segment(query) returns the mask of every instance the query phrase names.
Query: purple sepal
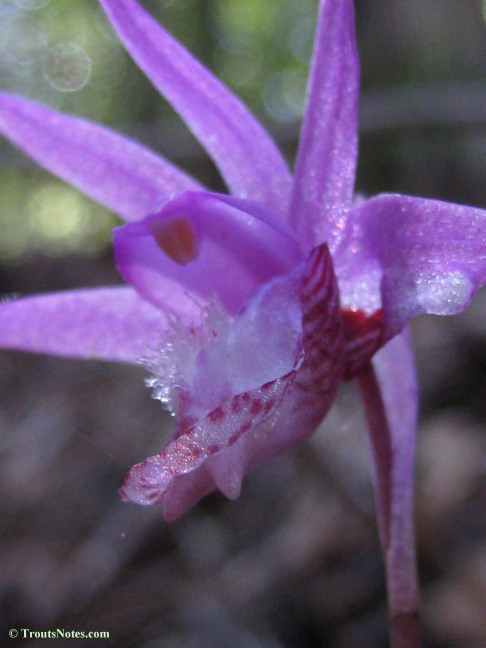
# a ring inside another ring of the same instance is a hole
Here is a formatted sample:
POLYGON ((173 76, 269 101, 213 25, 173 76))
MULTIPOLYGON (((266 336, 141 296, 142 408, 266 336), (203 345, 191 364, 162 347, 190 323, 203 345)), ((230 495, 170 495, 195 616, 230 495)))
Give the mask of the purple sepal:
POLYGON ((159 156, 133 141, 104 127, 73 116, 65 115, 34 102, 12 95, 0 93, 0 131, 25 153, 46 169, 79 189, 88 196, 112 210, 126 220, 137 220, 154 211, 175 194, 201 188, 200 184, 159 156))
POLYGON ((400 331, 410 319, 421 313, 452 315, 465 309, 479 287, 486 283, 486 210, 438 201, 398 195, 381 195, 365 202, 352 210, 349 216, 345 237, 334 255, 343 306, 350 308, 356 307, 373 312, 383 307, 388 338, 400 331))
MULTIPOLYGON (((131 287, 117 287, 54 293, 10 300, 0 303, 0 347, 10 349, 56 355, 73 358, 98 359, 136 363, 147 348, 159 341, 161 328, 166 327, 166 318, 162 313, 140 298, 131 287)), ((187 312, 188 319, 194 318, 194 312, 187 312)))
POLYGON ((296 164, 291 205, 290 222, 298 234, 302 246, 305 251, 322 242, 327 242, 332 253, 342 236, 347 213, 352 204, 354 189, 358 134, 359 62, 356 49, 353 0, 327 0, 321 2, 308 93, 307 107, 303 123, 296 164))
POLYGON ((99 0, 120 39, 131 56, 164 97, 170 102, 215 161, 232 194, 259 202, 286 217, 291 186, 291 176, 286 162, 270 137, 239 99, 234 95, 133 0, 99 0))
MULTIPOLYGON (((387 524, 388 545, 385 557, 388 575, 388 595, 391 612, 395 615, 415 612, 418 608, 418 586, 416 570, 414 503, 414 462, 416 427, 418 412, 418 388, 416 380, 412 345, 406 328, 402 333, 391 341, 374 356, 373 364, 381 391, 387 418, 391 444, 391 475, 390 508, 387 524)), ((385 523, 383 511, 377 510, 383 526, 385 523)))

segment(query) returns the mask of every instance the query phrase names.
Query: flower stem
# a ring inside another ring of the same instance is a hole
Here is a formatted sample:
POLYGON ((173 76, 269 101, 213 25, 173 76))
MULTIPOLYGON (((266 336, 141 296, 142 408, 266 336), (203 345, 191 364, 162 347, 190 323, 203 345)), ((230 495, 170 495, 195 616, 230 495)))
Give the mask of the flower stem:
POLYGON ((389 621, 390 631, 390 641, 392 648, 416 648, 420 646, 419 620, 418 611, 415 613, 411 612, 399 614, 395 616, 391 616, 389 621))
POLYGON ((413 503, 413 443, 403 443, 403 439, 393 437, 393 431, 390 427, 382 393, 371 362, 363 367, 356 379, 369 429, 369 436, 374 463, 375 493, 380 540, 385 564, 389 611, 390 641, 392 648, 419 648, 418 582, 415 549, 413 503))

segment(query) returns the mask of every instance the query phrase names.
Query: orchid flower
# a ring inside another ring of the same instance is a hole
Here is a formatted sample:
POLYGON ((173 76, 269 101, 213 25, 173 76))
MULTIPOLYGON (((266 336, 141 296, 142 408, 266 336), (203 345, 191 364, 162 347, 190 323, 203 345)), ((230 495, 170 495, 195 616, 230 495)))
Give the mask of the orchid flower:
POLYGON ((230 499, 239 496, 243 475, 311 436, 329 409, 342 382, 356 379, 370 430, 380 536, 386 564, 393 646, 418 646, 417 595, 413 517, 413 463, 417 392, 407 322, 420 313, 450 315, 465 309, 478 288, 486 283, 486 210, 401 195, 382 195, 366 200, 354 196, 359 78, 352 0, 321 0, 306 109, 293 177, 274 142, 242 104, 133 0, 98 0, 128 53, 184 120, 217 165, 230 194, 213 193, 160 156, 110 130, 10 94, 0 94, 0 131, 33 160, 123 217, 127 223, 113 231, 116 266, 129 286, 67 292, 12 300, 0 305, 0 346, 10 349, 145 364, 155 396, 175 415, 177 426, 172 441, 157 455, 132 468, 120 491, 123 499, 143 504, 163 503, 165 517, 171 521, 217 487, 230 499))

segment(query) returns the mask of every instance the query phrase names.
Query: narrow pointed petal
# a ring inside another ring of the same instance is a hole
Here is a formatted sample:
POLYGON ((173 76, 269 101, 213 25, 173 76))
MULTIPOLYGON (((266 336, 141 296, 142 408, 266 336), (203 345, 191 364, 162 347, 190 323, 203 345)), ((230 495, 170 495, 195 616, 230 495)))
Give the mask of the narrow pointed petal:
POLYGON ((327 242, 332 252, 342 236, 346 213, 352 202, 354 188, 357 147, 359 77, 359 63, 356 50, 353 5, 352 0, 321 0, 316 39, 308 91, 307 107, 303 125, 296 165, 290 221, 306 251, 318 243, 327 242))
POLYGON ((145 298, 155 305, 168 303, 174 295, 188 293, 204 304, 215 295, 230 314, 237 314, 244 301, 258 285, 276 275, 285 274, 303 258, 298 244, 282 223, 255 203, 207 192, 188 192, 169 203, 158 213, 140 222, 128 224, 116 230, 114 236, 115 257, 120 274, 145 298))
POLYGON ((149 345, 156 343, 165 324, 165 317, 160 311, 140 299, 134 290, 124 287, 116 287, 48 294, 11 300, 0 304, 0 348, 56 355, 73 358, 112 360, 136 363, 149 345))
POLYGON ((163 452, 134 467, 127 477, 120 491, 122 498, 144 504, 163 503, 166 519, 175 519, 207 493, 218 487, 231 498, 238 495, 243 475, 298 444, 312 433, 332 404, 343 373, 343 339, 337 286, 328 249, 322 246, 313 252, 302 266, 292 273, 268 282, 248 304, 230 330, 226 352, 227 364, 231 369, 226 381, 236 395, 215 407, 218 393, 224 391, 213 383, 226 382, 221 362, 210 371, 208 365, 214 365, 221 356, 220 349, 204 347, 201 362, 196 362, 209 385, 204 386, 197 375, 193 377, 193 398, 197 400, 206 389, 205 401, 196 405, 204 410, 204 403, 212 402, 212 410, 187 430, 181 431, 163 452), (276 373, 281 375, 254 389, 242 390, 254 382, 270 377, 276 373), (302 338, 296 339, 299 330, 302 338))
POLYGON ((201 186, 194 180, 162 158, 127 138, 98 125, 82 119, 62 114, 39 104, 11 95, 0 93, 0 131, 26 154, 46 169, 77 188, 94 200, 102 204, 127 220, 137 220, 156 210, 173 195, 189 189, 197 189, 201 186))
POLYGON ((263 203, 282 215, 286 214, 290 192, 291 176, 286 164, 272 140, 241 102, 218 80, 165 31, 133 0, 99 0, 122 42, 133 59, 162 94, 173 106, 214 160, 232 194, 263 203))
POLYGON ((432 200, 396 195, 382 195, 365 202, 351 211, 345 238, 334 256, 343 305, 348 308, 365 310, 371 313, 383 308, 387 338, 399 332, 410 319, 421 313, 452 315, 465 309, 478 289, 486 283, 486 210, 432 200))
POLYGON ((396 616, 402 614, 416 612, 418 605, 418 589, 415 547, 414 512, 414 462, 415 442, 418 407, 418 389, 415 373, 413 353, 407 329, 383 347, 375 356, 373 364, 383 397, 390 432, 392 453, 390 510, 388 536, 387 567, 389 574, 388 592, 391 612, 396 616))

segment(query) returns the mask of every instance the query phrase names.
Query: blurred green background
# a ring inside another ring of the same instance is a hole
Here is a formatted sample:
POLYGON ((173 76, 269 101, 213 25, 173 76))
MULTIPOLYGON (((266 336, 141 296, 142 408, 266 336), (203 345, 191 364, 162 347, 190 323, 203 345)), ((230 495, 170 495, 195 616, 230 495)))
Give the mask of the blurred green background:
MULTIPOLYGON (((386 600, 369 476, 366 436, 353 389, 346 385, 322 429, 309 442, 247 478, 237 503, 212 494, 175 524, 166 525, 159 509, 120 504, 115 491, 129 466, 161 450, 171 422, 143 385, 143 369, 1 352, 0 367, 0 645, 9 628, 110 630, 109 646, 156 648, 382 648, 386 646, 386 600)), ((370 195, 382 191, 408 193, 486 207, 486 5, 480 0, 356 0, 358 40, 362 67, 361 139, 357 191, 370 195)), ((456 318, 423 318, 413 325, 422 402, 417 468, 417 518, 426 648, 484 648, 486 641, 486 293, 481 292, 468 312, 456 318)), ((224 190, 217 170, 178 118, 124 53, 95 0, 0 0, 0 88, 107 125, 159 151, 216 190, 224 190)), ((318 0, 145 0, 142 4, 243 99, 274 136, 291 162, 294 158, 305 100, 305 89, 318 0)), ((120 282, 111 255, 111 230, 118 222, 116 217, 41 170, 2 139, 0 143, 0 296, 120 282)))
MULTIPOLYGON (((484 205, 486 91, 484 87, 486 52, 481 2, 477 1, 399 1, 394 3, 357 1, 363 91, 361 156, 358 189, 366 193, 394 190, 484 205)), ((110 126, 152 146, 214 187, 222 188, 215 171, 182 123, 128 58, 94 0, 3 0, 0 9, 0 80, 2 89, 34 98, 66 112, 71 112, 110 126)), ((305 102, 305 90, 317 8, 317 0, 147 0, 143 4, 230 86, 265 123, 292 161, 305 102)), ((20 264, 32 255, 99 255, 109 246, 114 217, 40 170, 2 141, 0 152, 0 261, 6 264, 20 264)))
MULTIPOLYGON (((95 2, 75 0, 52 1, 46 2, 5 2, 0 19, 0 71, 3 89, 32 97, 59 109, 107 124, 155 147, 211 184, 217 183, 214 170, 203 157, 203 152, 191 138, 177 117, 128 58, 95 2)), ((298 122, 303 114, 306 79, 312 44, 316 7, 316 0, 304 0, 300 2, 243 0, 208 2, 182 0, 174 2, 157 0, 143 4, 243 98, 254 111, 273 127, 290 152, 294 148, 298 122)), ((2 173, 0 259, 13 264, 34 253, 53 255, 69 254, 92 255, 103 251, 110 242, 110 231, 115 221, 109 214, 91 204, 76 192, 44 174, 6 147, 2 147, 2 173)))

